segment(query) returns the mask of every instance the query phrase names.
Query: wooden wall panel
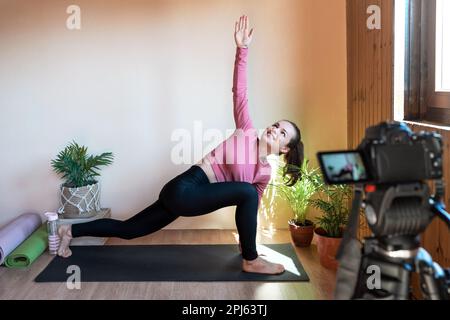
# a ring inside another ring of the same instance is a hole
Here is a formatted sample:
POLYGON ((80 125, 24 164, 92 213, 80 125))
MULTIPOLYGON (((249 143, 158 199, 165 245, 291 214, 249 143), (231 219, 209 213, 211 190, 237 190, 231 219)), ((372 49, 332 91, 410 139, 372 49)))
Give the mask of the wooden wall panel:
MULTIPOLYGON (((393 119, 393 28, 394 0, 347 0, 347 47, 348 71, 348 148, 355 149, 361 141, 365 134, 365 129, 380 122, 393 119), (367 25, 367 8, 371 5, 378 5, 381 9, 381 30, 368 30, 367 25)), ((370 234, 363 218, 360 230, 360 238, 370 234)))
POLYGON ((393 0, 347 0, 347 45, 348 67, 348 125, 349 147, 354 148, 358 145, 365 133, 367 127, 393 118, 392 102, 393 98, 393 0), (369 30, 366 25, 367 20, 369 16, 366 12, 369 5, 378 5, 382 11, 382 23, 381 30, 369 30))

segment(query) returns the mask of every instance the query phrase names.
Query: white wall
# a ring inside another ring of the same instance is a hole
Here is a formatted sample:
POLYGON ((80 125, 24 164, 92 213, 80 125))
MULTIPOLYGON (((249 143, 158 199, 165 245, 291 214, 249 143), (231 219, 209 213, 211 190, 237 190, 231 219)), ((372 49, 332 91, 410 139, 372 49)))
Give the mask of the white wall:
MULTIPOLYGON (((233 128, 231 89, 232 71, 235 50, 233 38, 234 21, 242 14, 248 14, 255 29, 254 41, 249 56, 249 83, 250 111, 256 127, 263 128, 281 117, 295 120, 302 129, 308 156, 312 158, 318 149, 346 148, 346 91, 345 0, 147 0, 120 1, 116 0, 38 0, 0 0, 0 177, 0 226, 23 212, 31 211, 41 213, 58 208, 58 189, 61 179, 51 170, 50 161, 71 139, 87 146, 92 154, 111 151, 115 154, 114 164, 102 170, 102 205, 111 208, 114 218, 124 219, 141 210, 155 201, 163 184, 191 166, 171 164, 170 153, 176 142, 171 141, 171 133, 179 127, 193 131, 194 121, 201 120, 203 128, 216 128, 222 131, 233 128), (67 8, 71 3, 81 6, 82 30, 71 31, 66 28, 67 8)), ((232 207, 213 214, 197 218, 180 219, 168 227, 177 228, 234 228, 234 220, 232 207)), ((263 222, 284 228, 290 212, 281 209, 270 222, 265 217, 263 222)))

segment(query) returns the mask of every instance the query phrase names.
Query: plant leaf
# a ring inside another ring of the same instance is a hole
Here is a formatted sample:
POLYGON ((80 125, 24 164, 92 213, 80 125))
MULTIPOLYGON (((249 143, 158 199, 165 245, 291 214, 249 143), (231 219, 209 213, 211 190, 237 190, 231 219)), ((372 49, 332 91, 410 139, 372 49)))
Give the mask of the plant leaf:
POLYGON ((81 187, 90 184, 95 181, 94 177, 100 176, 100 167, 112 164, 114 158, 112 152, 107 152, 97 156, 87 155, 88 150, 87 147, 78 145, 74 140, 63 149, 63 150, 59 152, 55 159, 51 160, 51 165, 53 169, 57 174, 61 174, 63 179, 65 179, 65 184, 74 187, 81 187))

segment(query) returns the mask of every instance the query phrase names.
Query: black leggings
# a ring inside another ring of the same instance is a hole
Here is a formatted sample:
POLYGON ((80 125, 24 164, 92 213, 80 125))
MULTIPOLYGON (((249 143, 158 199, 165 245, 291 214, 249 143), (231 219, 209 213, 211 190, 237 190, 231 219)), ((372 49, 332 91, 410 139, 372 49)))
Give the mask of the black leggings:
POLYGON ((125 221, 110 219, 101 219, 86 223, 72 225, 72 237, 88 236, 101 237, 114 237, 129 239, 140 237, 154 232, 161 229, 181 216, 197 216, 206 214, 224 207, 236 205, 235 220, 242 248, 242 257, 247 260, 253 260, 258 257, 256 246, 258 195, 256 189, 252 184, 245 182, 230 182, 210 183, 204 171, 198 166, 194 165, 167 183, 160 192, 158 200, 144 210, 125 221))

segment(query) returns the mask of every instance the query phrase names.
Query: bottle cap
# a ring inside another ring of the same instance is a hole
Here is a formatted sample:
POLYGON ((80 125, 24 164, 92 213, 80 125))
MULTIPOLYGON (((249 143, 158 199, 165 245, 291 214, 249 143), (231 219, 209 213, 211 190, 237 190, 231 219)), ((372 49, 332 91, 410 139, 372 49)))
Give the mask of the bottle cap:
POLYGON ((54 212, 46 212, 45 215, 47 217, 48 221, 53 221, 58 220, 58 214, 54 212))

